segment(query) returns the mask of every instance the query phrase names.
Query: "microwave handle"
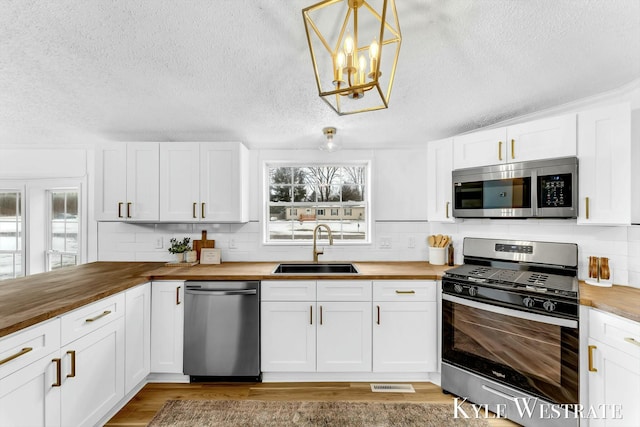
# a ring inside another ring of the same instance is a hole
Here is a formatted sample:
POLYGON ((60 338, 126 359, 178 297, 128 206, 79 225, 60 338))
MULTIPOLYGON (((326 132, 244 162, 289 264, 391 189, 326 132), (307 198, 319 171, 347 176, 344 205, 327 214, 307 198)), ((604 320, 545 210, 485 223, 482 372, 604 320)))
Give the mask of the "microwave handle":
POLYGON ((532 216, 537 218, 539 214, 538 205, 538 173, 535 169, 531 171, 531 202, 532 216))

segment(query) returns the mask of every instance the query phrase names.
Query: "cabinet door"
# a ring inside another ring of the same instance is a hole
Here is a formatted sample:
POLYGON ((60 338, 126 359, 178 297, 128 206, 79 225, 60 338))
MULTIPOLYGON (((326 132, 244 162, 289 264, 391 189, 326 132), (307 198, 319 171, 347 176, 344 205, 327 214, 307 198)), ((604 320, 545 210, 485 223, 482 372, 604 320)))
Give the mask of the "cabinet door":
POLYGON ((442 140, 429 142, 428 147, 427 169, 428 173, 427 188, 428 212, 427 221, 449 222, 453 222, 452 209, 452 180, 453 158, 453 139, 450 138, 442 140))
POLYGON ((124 318, 120 317, 97 330, 63 347, 62 352, 61 423, 64 426, 93 426, 115 406, 124 396, 124 318))
POLYGON ((371 302, 322 302, 318 301, 317 349, 317 372, 371 372, 371 302))
POLYGON ((127 143, 127 173, 126 192, 127 196, 125 213, 128 220, 143 220, 147 221, 159 219, 159 143, 149 142, 143 142, 139 143, 127 143))
POLYGON ((507 162, 516 162, 561 157, 576 156, 576 114, 570 114, 538 120, 507 127, 507 162))
POLYGON ((375 302, 374 306, 373 345, 373 372, 432 372, 437 371, 437 311, 435 302, 375 302))
POLYGON ((200 147, 200 216, 202 221, 223 222, 248 222, 248 151, 242 144, 234 142, 216 142, 214 143, 202 143, 200 147))
POLYGON ((314 372, 316 368, 316 303, 307 301, 287 302, 269 302, 261 302, 261 370, 265 372, 314 372))
POLYGON ((165 282, 152 282, 151 316, 151 372, 160 373, 183 373, 184 305, 183 306, 184 285, 182 281, 169 281, 165 282))
POLYGON ((629 104, 621 104, 584 112, 578 114, 578 131, 579 181, 579 192, 580 198, 578 224, 611 224, 628 225, 631 221, 631 141, 630 108, 629 104))
POLYGON ((128 290, 125 294, 125 372, 125 394, 129 393, 132 389, 146 378, 150 371, 151 297, 151 285, 148 283, 128 290))
POLYGON ((6 426, 45 427, 60 426, 60 387, 53 386, 57 379, 56 370, 56 364, 51 360, 58 357, 57 351, 28 365, 5 377, 0 379, 0 426, 6 426))
POLYGON ((96 192, 95 199, 95 214, 97 220, 108 221, 121 221, 125 220, 127 183, 126 178, 127 168, 126 166, 127 148, 125 143, 118 144, 114 143, 107 146, 101 146, 96 149, 96 175, 95 188, 96 192))
POLYGON ((453 168, 457 169, 497 164, 507 162, 506 128, 499 128, 488 130, 480 131, 465 135, 455 137, 453 141, 454 146, 453 163, 453 168))
POLYGON ((201 208, 200 199, 199 149, 200 144, 196 142, 173 142, 160 144, 160 221, 199 221, 201 208))
POLYGON ((588 377, 589 407, 598 409, 600 417, 589 419, 589 427, 624 427, 640 425, 640 407, 637 402, 640 395, 640 359, 620 350, 590 338, 589 341, 590 351, 593 358, 588 377), (623 417, 615 419, 613 411, 614 405, 620 408, 618 413, 623 417), (607 405, 607 417, 603 417, 601 412, 603 405, 607 405))

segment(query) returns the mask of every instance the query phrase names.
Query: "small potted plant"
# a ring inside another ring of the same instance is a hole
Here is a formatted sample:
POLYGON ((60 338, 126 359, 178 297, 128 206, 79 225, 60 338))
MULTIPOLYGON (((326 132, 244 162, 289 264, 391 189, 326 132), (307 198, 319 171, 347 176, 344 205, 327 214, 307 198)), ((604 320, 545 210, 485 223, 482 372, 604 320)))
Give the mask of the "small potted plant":
POLYGON ((169 247, 168 251, 176 256, 176 262, 183 262, 185 253, 186 252, 191 250, 190 242, 190 238, 186 237, 182 240, 179 240, 175 238, 171 238, 170 241, 171 246, 169 247))

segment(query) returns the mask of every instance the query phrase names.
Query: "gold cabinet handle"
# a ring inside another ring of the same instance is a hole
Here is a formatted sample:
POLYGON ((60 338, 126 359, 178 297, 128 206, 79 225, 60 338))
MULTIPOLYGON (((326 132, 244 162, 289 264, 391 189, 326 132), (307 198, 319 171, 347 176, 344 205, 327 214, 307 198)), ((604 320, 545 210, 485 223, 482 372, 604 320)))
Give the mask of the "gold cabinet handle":
POLYGON ((589 197, 585 197, 586 212, 585 213, 586 219, 589 219, 589 205, 590 205, 589 201, 589 197))
POLYGON ((499 141, 498 152, 498 157, 500 161, 504 160, 502 158, 502 141, 499 141))
POLYGON ((310 307, 310 325, 313 325, 313 314, 312 310, 313 306, 311 304, 310 307))
POLYGON ((591 372, 597 372, 597 370, 593 365, 593 351, 598 347, 594 345, 589 345, 588 348, 588 371, 591 372))
POLYGON ((201 218, 203 218, 203 220, 206 216, 206 211, 205 206, 206 208, 206 203, 202 202, 201 205, 201 218))
POLYGON ((131 207, 132 203, 131 202, 127 202, 127 208, 126 212, 127 214, 127 218, 131 218, 131 207))
POLYGON ((380 307, 381 306, 377 305, 377 322, 376 322, 379 326, 380 324, 380 307))
POLYGON ((180 286, 179 286, 177 287, 176 288, 176 305, 180 305, 181 304, 180 297, 180 286))
POLYGON ((406 291, 396 290, 395 293, 398 294, 414 294, 416 293, 415 290, 410 290, 406 291))
POLYGON ((61 385, 61 359, 59 358, 54 358, 51 362, 56 364, 56 380, 52 385, 52 387, 60 387, 61 385))
POLYGON ((511 139, 511 158, 514 159, 515 159, 515 140, 513 139, 511 139))
POLYGON ((446 217, 448 220, 449 216, 449 208, 450 202, 446 202, 445 210, 446 212, 446 217))
POLYGON ((118 202, 118 218, 122 218, 122 210, 123 202, 118 202))
POLYGON ((85 319, 85 322, 93 322, 97 320, 110 314, 111 314, 111 311, 109 310, 105 310, 104 312, 92 318, 85 319))
POLYGON ((637 346, 640 346, 640 341, 637 340, 631 337, 625 337, 624 340, 625 341, 629 343, 633 344, 637 346))
POLYGON ((66 353, 71 356, 71 372, 65 376, 68 378, 72 378, 76 376, 76 352, 72 350, 70 350, 66 352, 66 353))
POLYGON ((2 365, 19 357, 33 350, 33 348, 31 347, 26 347, 24 348, 23 348, 18 352, 17 353, 7 357, 4 359, 0 360, 0 365, 2 365))
POLYGON ((320 319, 319 324, 322 325, 323 323, 323 309, 321 305, 319 308, 320 319))
POLYGON ((192 208, 192 215, 194 219, 197 218, 196 210, 197 208, 197 204, 198 203, 194 202, 192 208))

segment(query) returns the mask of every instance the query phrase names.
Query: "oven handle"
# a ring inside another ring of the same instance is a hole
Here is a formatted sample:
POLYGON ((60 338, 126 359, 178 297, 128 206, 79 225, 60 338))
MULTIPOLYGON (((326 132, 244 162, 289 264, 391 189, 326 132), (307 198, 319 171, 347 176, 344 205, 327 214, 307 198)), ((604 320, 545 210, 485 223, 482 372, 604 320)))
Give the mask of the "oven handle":
POLYGON ((461 298, 447 294, 443 294, 442 299, 455 303, 495 313, 514 317, 563 327, 576 328, 578 327, 578 321, 547 316, 534 313, 524 312, 503 307, 486 304, 461 298))

